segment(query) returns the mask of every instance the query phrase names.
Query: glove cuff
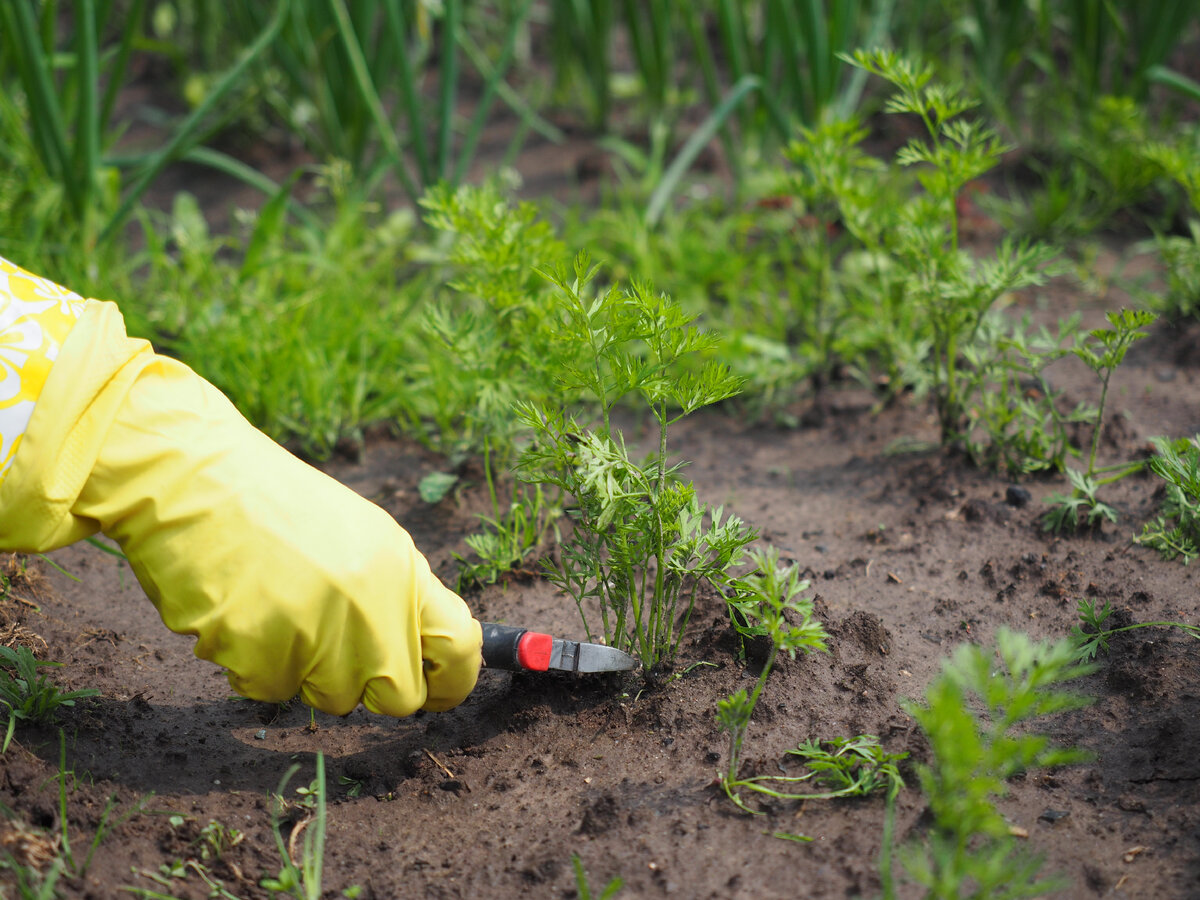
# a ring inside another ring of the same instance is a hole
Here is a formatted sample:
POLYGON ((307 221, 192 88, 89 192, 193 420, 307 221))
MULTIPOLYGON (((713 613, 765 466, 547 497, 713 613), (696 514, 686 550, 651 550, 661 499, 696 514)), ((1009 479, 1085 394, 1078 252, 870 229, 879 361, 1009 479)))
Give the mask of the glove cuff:
POLYGON ((66 338, 44 384, 11 467, 0 486, 0 550, 41 553, 72 543, 99 530, 99 523, 74 514, 71 509, 85 485, 102 448, 107 433, 134 381, 155 356, 148 341, 129 338, 115 303, 90 300, 66 338))

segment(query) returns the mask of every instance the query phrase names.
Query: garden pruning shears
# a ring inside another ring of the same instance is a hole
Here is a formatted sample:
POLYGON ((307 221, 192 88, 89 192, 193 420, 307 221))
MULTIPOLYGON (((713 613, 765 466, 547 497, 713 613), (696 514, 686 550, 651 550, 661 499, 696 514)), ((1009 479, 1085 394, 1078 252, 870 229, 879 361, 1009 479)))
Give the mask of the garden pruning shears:
POLYGON ((630 654, 606 645, 555 638, 550 635, 512 626, 481 622, 483 637, 483 658, 485 667, 514 671, 542 671, 555 670, 580 673, 595 673, 633 670, 638 664, 637 659, 630 654))

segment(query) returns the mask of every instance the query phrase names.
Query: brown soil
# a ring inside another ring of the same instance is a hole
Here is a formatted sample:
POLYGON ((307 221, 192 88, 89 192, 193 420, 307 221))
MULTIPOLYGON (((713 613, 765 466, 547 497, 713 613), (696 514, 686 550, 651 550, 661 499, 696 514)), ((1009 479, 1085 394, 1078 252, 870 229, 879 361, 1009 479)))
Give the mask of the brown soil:
MULTIPOLYGON (((0 763, 0 850, 42 867, 57 849, 60 732, 69 768, 66 828, 77 864, 85 857, 111 798, 115 811, 85 873, 59 882, 62 897, 114 898, 136 889, 184 898, 215 896, 200 872, 235 897, 266 897, 259 880, 280 870, 267 797, 294 762, 302 767, 286 793, 311 781, 317 752, 327 757, 329 805, 325 897, 359 884, 362 898, 578 897, 571 857, 579 855, 595 892, 619 875, 628 897, 739 898, 876 896, 883 799, 764 805, 762 817, 742 814, 714 786, 728 749, 713 720, 717 701, 757 677, 755 665, 742 665, 721 603, 702 601, 677 664, 682 677, 653 687, 629 677, 535 677, 483 672, 477 691, 457 710, 396 721, 358 710, 345 718, 315 717, 298 703, 282 708, 231 698, 223 673, 191 656, 191 640, 165 630, 124 563, 84 544, 52 555, 72 579, 33 559, 0 612, 0 626, 64 665, 54 676, 67 688, 96 687, 103 695, 61 715, 60 730, 23 728, 0 763), (200 830, 214 821, 245 836, 218 856, 207 849, 200 830), (156 882, 162 867, 191 860, 185 877, 156 882), (804 833, 812 843, 779 840, 773 832, 804 833)), ((961 641, 989 642, 1001 624, 1047 639, 1066 635, 1082 595, 1109 602, 1132 621, 1200 620, 1195 570, 1130 545, 1129 536, 1155 511, 1155 481, 1131 477, 1107 494, 1123 520, 1094 535, 1058 540, 1040 531, 1042 501, 1062 480, 1029 482, 1032 501, 1021 508, 1006 503, 1006 482, 939 452, 890 454, 896 438, 937 438, 924 405, 898 405, 875 416, 865 395, 834 391, 803 430, 776 430, 712 412, 681 423, 672 441, 703 497, 743 517, 808 574, 831 639, 831 653, 782 662, 771 677, 746 742, 745 772, 776 773, 786 750, 807 739, 875 733, 889 751, 912 753, 896 812, 900 840, 920 835, 925 805, 910 768, 928 749, 900 701, 919 697, 946 655, 961 641)), ((1180 898, 1200 895, 1200 645, 1170 630, 1146 630, 1120 641, 1081 687, 1097 702, 1045 725, 1055 740, 1093 752, 1092 763, 1015 779, 1002 805, 1006 817, 1068 882, 1065 897, 1180 898)), ((1149 436, 1200 432, 1198 333, 1161 330, 1133 350, 1111 393, 1104 462, 1142 454, 1149 436)), ((358 462, 334 462, 329 471, 396 515, 448 581, 483 499, 478 485, 433 507, 421 503, 416 484, 443 461, 411 444, 376 436, 358 462)), ((541 580, 524 578, 467 597, 478 616, 582 638, 577 611, 541 580)), ((533 163, 526 180, 549 193, 579 173, 568 153, 558 152, 533 163)), ((233 185, 179 166, 174 170, 219 221, 233 185)), ((1124 297, 1093 301, 1061 288, 1048 305, 1061 312, 1085 304, 1091 325, 1124 297)), ((1054 376, 1073 400, 1097 400, 1094 380, 1067 362, 1054 376)))
MULTIPOLYGON (((259 878, 279 871, 279 856, 270 831, 268 796, 294 761, 303 767, 288 793, 312 779, 318 750, 327 757, 330 804, 324 881, 327 897, 358 884, 364 897, 576 897, 571 855, 579 854, 596 890, 619 875, 633 897, 841 897, 877 895, 883 799, 771 804, 760 818, 736 810, 713 784, 728 751, 714 721, 715 702, 758 674, 738 661, 721 605, 706 601, 696 615, 673 682, 649 688, 637 676, 569 678, 483 672, 477 691, 458 710, 397 721, 357 711, 342 720, 317 714, 315 731, 303 706, 279 708, 232 698, 221 672, 191 656, 191 640, 165 631, 124 564, 85 545, 53 554, 74 581, 35 561, 41 584, 18 578, 13 593, 39 605, 10 601, 3 620, 44 637, 61 683, 103 691, 61 718, 69 767, 67 828, 76 860, 82 859, 111 796, 116 818, 143 804, 102 839, 85 875, 60 881, 64 897, 109 898, 130 886, 186 898, 210 895, 195 869, 166 888, 147 877, 176 860, 194 859, 236 897, 264 897, 259 878), (203 857, 199 830, 213 820, 245 834, 217 859, 203 857), (808 834, 807 845, 771 837, 776 831, 808 834)), ((1128 537, 1155 509, 1153 479, 1131 478, 1111 492, 1123 523, 1092 536, 1056 540, 1040 531, 1041 500, 1060 482, 1031 482, 1032 503, 1020 509, 1006 503, 1006 483, 937 452, 891 456, 886 450, 898 437, 934 438, 925 408, 908 404, 871 416, 865 396, 836 392, 821 426, 789 431, 750 425, 718 413, 681 423, 673 441, 703 497, 738 513, 808 572, 832 638, 830 653, 781 663, 768 685, 747 742, 746 771, 774 773, 786 750, 806 739, 876 733, 889 751, 927 758, 927 748, 899 701, 920 696, 944 656, 961 641, 988 642, 1001 624, 1047 638, 1066 634, 1081 595, 1108 601, 1133 620, 1200 620, 1194 570, 1130 545, 1128 537)), ((1002 810, 1069 885, 1062 896, 1154 898, 1200 896, 1200 763, 1200 645, 1178 633, 1147 629, 1119 642, 1082 686, 1096 704, 1046 723, 1055 740, 1094 752, 1095 762, 1015 779, 1002 810)), ((1195 433, 1200 425, 1194 336, 1163 329, 1137 347, 1117 379, 1104 453, 1115 460, 1138 454, 1150 435, 1195 433)), ((331 465, 334 474, 396 515, 447 578, 480 499, 478 486, 433 508, 419 501, 416 485, 440 460, 410 444, 376 437, 359 462, 331 465)), ((58 730, 22 729, 0 765, 0 800, 11 814, 0 826, 0 845, 37 858, 39 836, 58 832, 58 730)), ((543 582, 527 578, 468 597, 479 616, 581 637, 577 613, 543 582)), ((898 835, 919 835, 925 802, 912 786, 898 800, 898 835)), ((1096 398, 1086 374, 1066 366, 1058 377, 1076 399, 1096 398)))

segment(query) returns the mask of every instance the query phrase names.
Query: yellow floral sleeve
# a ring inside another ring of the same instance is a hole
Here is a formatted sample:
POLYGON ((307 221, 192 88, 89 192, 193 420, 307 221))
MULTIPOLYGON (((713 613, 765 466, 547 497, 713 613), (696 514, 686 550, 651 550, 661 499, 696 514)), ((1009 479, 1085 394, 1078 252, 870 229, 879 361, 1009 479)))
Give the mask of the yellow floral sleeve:
POLYGON ((4 480, 14 460, 37 400, 62 343, 82 312, 86 301, 78 295, 52 282, 28 272, 0 257, 0 484, 4 480))

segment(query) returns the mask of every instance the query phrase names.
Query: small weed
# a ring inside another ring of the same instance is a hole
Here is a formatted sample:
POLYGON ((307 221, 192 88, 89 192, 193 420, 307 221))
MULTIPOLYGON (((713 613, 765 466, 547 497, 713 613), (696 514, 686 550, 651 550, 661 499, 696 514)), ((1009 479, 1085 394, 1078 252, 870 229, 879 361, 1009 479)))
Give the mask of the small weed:
POLYGON ((1068 457, 1080 455, 1070 439, 1070 425, 1095 421, 1095 409, 1081 403, 1067 413, 1059 408, 1062 392, 1053 390, 1044 370, 1054 362, 1073 353, 1079 319, 1078 314, 1060 322, 1055 333, 1043 326, 1033 329, 1028 319, 1010 327, 998 313, 987 316, 981 324, 977 340, 963 350, 965 381, 968 393, 974 397, 963 438, 965 451, 974 463, 1016 478, 1042 471, 1064 471, 1068 457))
MULTIPOLYGON (((1184 235, 1159 235, 1156 242, 1167 273, 1167 290, 1164 297, 1155 296, 1150 300, 1169 320, 1176 321, 1200 317, 1200 219, 1193 218, 1188 221, 1188 233, 1184 235)), ((1200 215, 1200 130, 1194 127, 1183 131, 1175 140, 1156 142, 1145 145, 1142 151, 1144 158, 1179 186, 1187 197, 1192 215, 1200 215)))
POLYGON ((1146 462, 1139 460, 1101 467, 1096 464, 1111 376, 1123 360, 1130 346, 1147 335, 1142 329, 1155 321, 1156 316, 1149 312, 1123 309, 1105 314, 1111 327, 1089 331, 1087 339, 1072 350, 1100 379, 1101 395, 1095 414, 1090 452, 1086 471, 1081 473, 1068 467, 1067 474, 1074 490, 1069 494, 1054 493, 1046 499, 1052 507, 1043 517, 1043 529, 1057 533, 1077 531, 1084 524, 1095 528, 1104 520, 1117 522, 1117 511, 1096 497, 1099 488, 1117 481, 1144 468, 1146 462))
POLYGON ((802 775, 785 776, 767 775, 735 779, 723 778, 722 783, 730 799, 743 810, 757 814, 745 805, 737 793, 737 789, 746 789, 774 799, 788 801, 833 799, 852 796, 864 796, 882 789, 890 800, 905 786, 896 763, 908 757, 907 753, 892 754, 885 752, 875 735, 860 735, 853 738, 836 738, 829 740, 810 739, 786 753, 802 760, 807 771, 802 775), (796 790, 803 785, 809 790, 796 790))
POLYGON ((1136 543, 1156 549, 1164 559, 1182 558, 1185 564, 1200 555, 1200 435, 1195 438, 1171 441, 1161 438, 1152 439, 1158 454, 1149 461, 1150 470, 1166 481, 1160 515, 1152 522, 1144 525, 1142 533, 1133 538, 1136 543))
MULTIPOLYGON (((316 777, 309 787, 296 789, 303 799, 297 806, 307 811, 307 815, 292 827, 290 835, 286 843, 282 835, 284 803, 278 802, 272 803, 272 830, 283 865, 277 877, 264 877, 259 884, 272 893, 289 894, 297 900, 319 900, 322 896, 322 879, 326 825, 325 765, 323 753, 317 753, 316 777), (302 854, 298 865, 295 861, 295 844, 303 833, 302 854)), ((299 765, 292 765, 282 778, 276 795, 277 801, 284 796, 288 783, 299 769, 299 765)))
POLYGON ((52 722, 59 708, 74 706, 76 700, 100 695, 97 689, 83 689, 64 693, 45 675, 39 674, 38 669, 61 664, 37 660, 30 649, 24 645, 13 648, 0 645, 0 700, 8 709, 8 723, 0 754, 6 752, 18 721, 27 721, 39 724, 52 722))
POLYGON ((200 833, 194 844, 199 848, 201 859, 206 860, 216 860, 222 857, 226 851, 239 844, 244 838, 244 833, 235 828, 225 826, 213 819, 201 829, 200 833))
POLYGON ((624 886, 623 880, 619 877, 614 877, 598 894, 594 894, 591 888, 581 859, 578 854, 572 854, 571 860, 576 882, 576 889, 579 900, 609 900, 617 895, 624 886))
POLYGON ((1106 600, 1102 608, 1096 609, 1094 601, 1088 598, 1081 598, 1076 606, 1080 621, 1071 628, 1071 636, 1076 641, 1078 658, 1083 661, 1090 661, 1100 653, 1108 653, 1110 638, 1116 634, 1141 628, 1158 627, 1171 627, 1180 629, 1195 638, 1200 639, 1200 626, 1168 621, 1139 623, 1113 628, 1104 627, 1114 611, 1106 600))
MULTIPOLYGON (((1037 878, 1043 861, 1022 851, 992 799, 1005 793, 1005 781, 1018 773, 1079 762, 1086 756, 1078 751, 1053 747, 1047 737, 1018 730, 1028 720, 1087 706, 1087 699, 1052 688, 1093 670, 1080 662, 1075 641, 1036 642, 1024 635, 1002 628, 997 634, 995 652, 967 643, 958 648, 926 691, 924 702, 905 705, 929 740, 933 761, 917 767, 921 786, 927 798, 933 822, 926 839, 900 848, 900 860, 911 878, 926 889, 929 900, 954 900, 961 897, 1033 897, 1062 886, 1058 880, 1037 878)), ((890 807, 883 859, 885 899, 897 896, 890 872, 892 811, 890 807)))
POLYGON ((338 783, 347 789, 346 796, 350 798, 356 798, 361 796, 365 788, 365 781, 345 775, 338 776, 338 783))
POLYGON ((553 531, 556 545, 561 540, 557 524, 563 513, 560 504, 548 501, 542 485, 515 486, 507 511, 500 512, 500 503, 490 465, 485 454, 485 471, 490 496, 495 513, 494 517, 480 516, 484 529, 466 537, 465 542, 478 559, 476 563, 456 553, 454 557, 459 562, 458 591, 469 585, 495 584, 504 574, 520 569, 542 543, 548 532, 553 531))
POLYGON ((1098 482, 1076 469, 1067 468, 1067 476, 1074 490, 1068 494, 1054 492, 1045 499, 1053 507, 1043 516, 1043 529, 1054 533, 1073 532, 1085 524, 1090 528, 1097 528, 1104 520, 1114 524, 1118 518, 1117 510, 1098 499, 1097 494, 1100 484, 1108 482, 1098 482))

